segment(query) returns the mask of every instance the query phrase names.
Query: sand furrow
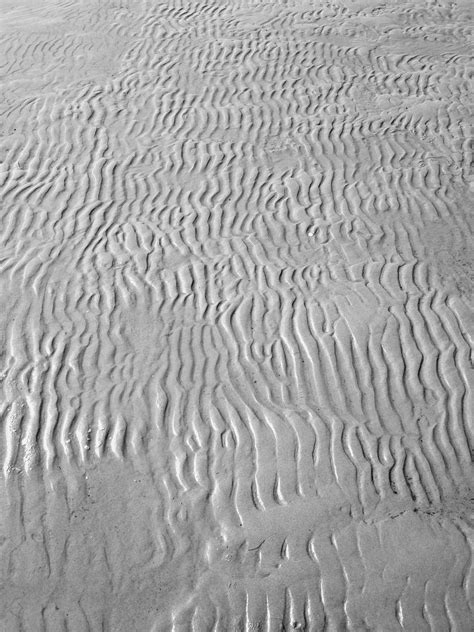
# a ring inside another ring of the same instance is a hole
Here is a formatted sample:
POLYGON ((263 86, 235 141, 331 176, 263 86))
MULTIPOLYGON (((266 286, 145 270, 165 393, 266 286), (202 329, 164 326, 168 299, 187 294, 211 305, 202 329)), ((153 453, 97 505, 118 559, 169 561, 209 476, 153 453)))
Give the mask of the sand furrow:
POLYGON ((384 6, 368 1, 323 3, 234 1, 91 2, 46 2, 34 8, 25 1, 5 9, 2 75, 9 94, 2 107, 1 230, 1 464, 2 470, 0 627, 8 631, 148 630, 182 632, 241 630, 469 630, 472 589, 472 286, 469 98, 472 88, 471 17, 464 3, 404 3, 384 6))

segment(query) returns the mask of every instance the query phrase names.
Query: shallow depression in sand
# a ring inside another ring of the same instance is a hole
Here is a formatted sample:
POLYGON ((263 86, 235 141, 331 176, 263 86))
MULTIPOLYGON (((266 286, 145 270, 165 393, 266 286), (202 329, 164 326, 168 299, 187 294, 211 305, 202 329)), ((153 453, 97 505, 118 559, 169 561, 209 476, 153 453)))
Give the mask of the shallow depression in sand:
POLYGON ((472 8, 468 2, 278 1, 165 0, 57 2, 2 2, 2 27, 0 346, 0 630, 7 632, 155 632, 406 631, 467 632, 472 626, 473 265, 471 106, 472 98, 472 8))

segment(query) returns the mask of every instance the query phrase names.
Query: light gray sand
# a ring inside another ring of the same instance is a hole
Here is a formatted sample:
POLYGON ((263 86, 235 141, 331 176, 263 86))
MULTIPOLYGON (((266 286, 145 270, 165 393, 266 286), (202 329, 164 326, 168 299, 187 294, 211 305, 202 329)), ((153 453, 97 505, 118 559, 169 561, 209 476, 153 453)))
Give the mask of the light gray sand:
POLYGON ((473 69, 472 6, 467 2, 361 2, 116 1, 2 1, 1 208, 1 361, 0 632, 261 632, 288 631, 467 632, 472 627, 472 475, 470 449, 473 437, 473 188, 470 116, 473 69))

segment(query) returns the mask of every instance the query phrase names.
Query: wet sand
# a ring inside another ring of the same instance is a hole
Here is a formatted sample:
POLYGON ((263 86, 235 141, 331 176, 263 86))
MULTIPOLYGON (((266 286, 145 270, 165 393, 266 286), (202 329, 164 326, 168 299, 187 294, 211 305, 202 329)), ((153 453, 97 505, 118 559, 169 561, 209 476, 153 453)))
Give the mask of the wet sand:
POLYGON ((472 138, 473 8, 469 2, 317 2, 159 1, 9 2, 1 2, 2 29, 0 335, 1 343, 0 630, 4 632, 81 632, 468 631, 472 629, 473 441, 473 209, 472 138))

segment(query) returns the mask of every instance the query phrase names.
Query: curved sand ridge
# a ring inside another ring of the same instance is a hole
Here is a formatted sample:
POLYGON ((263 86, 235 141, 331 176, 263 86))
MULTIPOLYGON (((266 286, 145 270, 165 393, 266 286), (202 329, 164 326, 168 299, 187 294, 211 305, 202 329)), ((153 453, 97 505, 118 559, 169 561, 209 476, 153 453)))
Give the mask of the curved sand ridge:
POLYGON ((2 469, 0 628, 7 631, 266 631, 289 630, 468 631, 472 620, 472 447, 473 233, 469 102, 473 69, 471 7, 463 2, 191 2, 4 3, 1 207, 2 469))

